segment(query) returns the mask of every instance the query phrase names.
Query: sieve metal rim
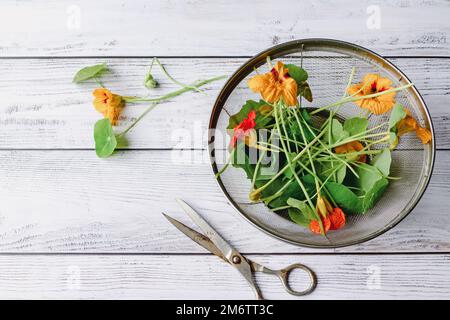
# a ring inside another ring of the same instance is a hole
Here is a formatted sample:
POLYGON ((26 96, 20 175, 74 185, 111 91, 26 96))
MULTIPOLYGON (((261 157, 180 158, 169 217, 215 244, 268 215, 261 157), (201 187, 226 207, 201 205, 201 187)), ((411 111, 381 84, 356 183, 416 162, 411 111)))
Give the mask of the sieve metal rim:
MULTIPOLYGON (((384 69, 388 68, 393 72, 400 76, 399 81, 402 80, 407 84, 411 83, 408 77, 396 66, 391 62, 371 50, 361 46, 340 40, 321 38, 308 38, 295 40, 283 43, 272 47, 259 53, 248 60, 234 72, 224 85, 219 94, 214 104, 211 114, 208 129, 208 150, 211 167, 215 176, 218 170, 214 157, 214 136, 212 132, 216 127, 218 119, 224 104, 232 92, 247 75, 255 68, 260 66, 265 63, 267 57, 276 58, 295 52, 303 45, 305 51, 312 50, 312 48, 328 47, 339 48, 353 52, 360 57, 366 57, 380 63, 384 69)), ((430 125, 430 129, 432 136, 430 157, 428 160, 430 164, 429 169, 424 178, 419 182, 422 186, 416 199, 410 204, 408 209, 394 219, 383 228, 379 229, 365 237, 356 240, 335 244, 318 245, 292 240, 279 235, 259 224, 248 216, 233 199, 227 191, 220 178, 215 179, 224 194, 232 206, 244 219, 257 228, 272 237, 288 243, 310 248, 327 249, 344 247, 359 244, 375 238, 393 228, 405 218, 416 206, 421 199, 429 184, 434 167, 436 148, 434 128, 432 120, 427 106, 421 95, 415 86, 409 88, 425 113, 424 115, 430 125)))

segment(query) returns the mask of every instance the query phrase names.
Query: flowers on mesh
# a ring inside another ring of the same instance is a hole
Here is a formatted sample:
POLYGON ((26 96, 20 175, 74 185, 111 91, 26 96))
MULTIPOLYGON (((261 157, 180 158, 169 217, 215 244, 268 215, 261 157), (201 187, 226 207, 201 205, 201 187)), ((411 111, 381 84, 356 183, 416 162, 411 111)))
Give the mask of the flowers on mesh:
POLYGON ((243 119, 233 130, 233 134, 230 145, 231 149, 235 147, 238 139, 244 139, 245 143, 250 146, 256 145, 256 139, 257 141, 256 132, 254 128, 256 125, 255 119, 256 117, 256 112, 253 110, 248 113, 247 118, 243 119))
POLYGON ((424 145, 430 142, 432 137, 431 133, 428 129, 424 128, 419 125, 414 117, 412 117, 411 113, 408 109, 404 108, 404 112, 406 113, 406 116, 398 122, 396 126, 397 132, 397 136, 399 137, 407 133, 415 131, 416 135, 421 141, 424 145))
POLYGON ((316 211, 320 217, 322 226, 320 224, 317 220, 312 220, 309 225, 309 229, 314 233, 318 234, 322 234, 327 232, 330 230, 337 230, 341 228, 345 225, 346 220, 344 212, 338 207, 333 208, 329 202, 325 197, 319 195, 317 200, 316 207, 316 211), (323 227, 323 232, 321 231, 323 227))
MULTIPOLYGON (((350 142, 337 147, 334 149, 335 153, 340 154, 344 154, 358 152, 364 149, 364 146, 358 141, 352 141, 350 142)), ((360 156, 356 155, 353 157, 351 155, 349 156, 358 160, 360 162, 366 162, 366 154, 361 154, 360 156)))
POLYGON ((294 106, 298 104, 297 97, 298 86, 296 82, 289 74, 288 70, 282 62, 278 61, 269 73, 255 75, 248 82, 248 87, 255 92, 259 92, 264 100, 270 103, 275 103, 282 98, 285 104, 289 106, 294 106))
MULTIPOLYGON (((360 97, 372 94, 380 93, 392 89, 392 81, 386 78, 384 78, 376 74, 366 74, 363 79, 361 83, 356 84, 349 87, 347 91, 351 96, 360 97)), ((368 110, 374 114, 379 115, 390 111, 395 103, 395 98, 396 92, 390 92, 375 97, 367 98, 363 98, 354 102, 360 107, 368 110)))

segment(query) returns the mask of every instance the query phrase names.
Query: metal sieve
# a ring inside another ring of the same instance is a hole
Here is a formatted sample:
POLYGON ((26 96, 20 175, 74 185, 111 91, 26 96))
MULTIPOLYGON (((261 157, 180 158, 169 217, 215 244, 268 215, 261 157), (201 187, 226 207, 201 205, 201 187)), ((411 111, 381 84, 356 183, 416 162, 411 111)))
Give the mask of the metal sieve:
MULTIPOLYGON (((241 215, 258 228, 279 239, 303 246, 321 248, 333 248, 357 244, 371 239, 387 231, 401 221, 416 205, 426 189, 433 169, 435 153, 435 141, 431 118, 425 103, 416 88, 413 86, 397 93, 396 100, 406 106, 421 125, 429 129, 433 136, 431 144, 423 145, 412 133, 402 136, 396 150, 392 152, 391 176, 402 177, 398 180, 391 180, 388 189, 375 206, 363 215, 347 215, 347 223, 343 229, 327 233, 326 237, 313 234, 307 229, 294 223, 285 215, 273 212, 264 203, 255 203, 249 200, 248 195, 251 185, 242 169, 229 167, 217 180, 220 187, 231 204, 241 215)), ((303 102, 304 107, 317 108, 339 100, 344 92, 352 67, 357 68, 353 83, 359 82, 366 73, 376 73, 393 80, 393 86, 402 86, 410 83, 409 79, 393 64, 375 53, 362 47, 341 41, 326 39, 307 39, 293 41, 272 47, 250 59, 235 72, 223 87, 214 105, 210 119, 208 146, 212 167, 215 174, 223 167, 227 152, 227 126, 230 115, 237 113, 247 99, 259 100, 260 96, 251 92, 247 85, 248 79, 254 75, 256 69, 261 73, 267 72, 266 59, 268 55, 273 61, 280 60, 286 63, 302 64, 309 74, 308 82, 312 90, 314 99, 312 103, 303 102)), ((348 103, 340 108, 338 116, 343 119, 360 115, 360 108, 354 104, 348 103)), ((390 115, 369 116, 369 127, 374 127, 389 116, 390 115)))

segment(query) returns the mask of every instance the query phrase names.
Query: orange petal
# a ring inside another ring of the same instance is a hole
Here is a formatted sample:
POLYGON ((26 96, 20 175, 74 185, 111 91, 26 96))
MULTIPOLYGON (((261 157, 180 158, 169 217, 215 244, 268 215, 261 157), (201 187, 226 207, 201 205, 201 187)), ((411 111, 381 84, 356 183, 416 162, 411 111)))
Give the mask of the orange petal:
POLYGON ((274 67, 273 67, 278 74, 279 77, 283 77, 287 72, 288 74, 288 69, 284 67, 284 63, 280 61, 277 61, 274 67))
POLYGON ((115 125, 123 108, 123 104, 122 97, 118 95, 113 94, 113 96, 108 105, 107 113, 106 117, 107 116, 111 122, 112 125, 115 125))
POLYGON ((272 85, 267 86, 261 93, 264 100, 270 103, 274 103, 278 101, 280 98, 282 94, 282 93, 279 86, 274 85, 270 84, 272 85))
MULTIPOLYGON (((358 141, 352 141, 348 143, 343 145, 339 146, 334 149, 335 153, 340 154, 350 153, 355 152, 361 151, 365 147, 358 141)), ((366 162, 366 155, 364 154, 360 155, 358 161, 362 162, 366 162)))
POLYGON ((398 122, 397 127, 397 136, 401 136, 409 132, 414 131, 416 130, 418 126, 416 121, 413 117, 409 116, 406 116, 406 117, 398 122))
POLYGON ((296 106, 298 103, 297 97, 297 93, 298 87, 296 81, 292 78, 288 78, 284 80, 282 84, 283 88, 282 95, 285 103, 289 106, 296 106))
POLYGON ((332 213, 330 213, 329 218, 331 223, 330 230, 337 230, 341 228, 345 225, 346 221, 346 218, 344 212, 339 208, 334 208, 332 213))
MULTIPOLYGON (((316 220, 312 220, 310 223, 309 228, 313 233, 320 234, 322 233, 321 230, 319 222, 316 220)), ((329 218, 327 217, 321 218, 323 227, 325 233, 329 230, 331 226, 331 222, 329 218)))
POLYGON ((383 78, 379 77, 377 81, 377 87, 376 85, 377 92, 383 91, 391 89, 392 82, 391 80, 387 78, 383 78))
MULTIPOLYGON (((356 85, 351 85, 347 90, 347 91, 349 95, 353 95, 361 89, 362 85, 360 84, 354 84, 356 85)), ((355 96, 361 95, 361 93, 359 93, 355 96)))
POLYGON ((419 139, 420 139, 423 144, 426 144, 430 142, 432 137, 431 132, 427 129, 420 127, 419 126, 416 130, 416 134, 419 139))
POLYGON ((264 74, 260 75, 256 75, 249 80, 248 83, 249 88, 254 92, 257 92, 261 93, 270 85, 272 76, 270 75, 272 74, 264 74))

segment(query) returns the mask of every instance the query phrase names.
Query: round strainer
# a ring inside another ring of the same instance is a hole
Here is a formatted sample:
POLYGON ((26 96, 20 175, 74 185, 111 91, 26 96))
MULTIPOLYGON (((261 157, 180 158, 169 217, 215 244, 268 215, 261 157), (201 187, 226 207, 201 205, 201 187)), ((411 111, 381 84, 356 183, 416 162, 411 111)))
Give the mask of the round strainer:
MULTIPOLYGON (((329 248, 351 245, 363 242, 376 237, 394 226, 404 218, 416 205, 425 191, 433 169, 435 149, 435 142, 432 123, 427 107, 416 88, 413 86, 397 93, 396 100, 404 105, 418 121, 422 125, 431 131, 433 138, 430 144, 422 145, 413 133, 402 136, 397 148, 392 154, 391 176, 402 177, 398 180, 391 180, 388 188, 376 205, 364 215, 347 215, 347 223, 345 227, 336 231, 328 232, 326 237, 313 234, 307 229, 294 223, 285 215, 271 211, 265 204, 251 202, 248 197, 251 185, 242 169, 230 167, 218 178, 219 185, 235 209, 254 225, 273 236, 286 241, 303 246, 329 248)), ((250 99, 259 101, 260 95, 251 92, 247 85, 247 80, 255 74, 255 69, 261 73, 267 72, 266 59, 268 55, 274 62, 279 61, 300 65, 302 56, 303 67, 309 74, 308 82, 311 88, 314 99, 312 103, 302 102, 304 107, 317 108, 339 100, 343 95, 352 67, 357 68, 353 83, 359 82, 366 73, 376 73, 393 81, 393 86, 402 86, 410 83, 409 79, 393 64, 367 49, 346 42, 324 39, 307 39, 288 42, 271 48, 250 59, 233 74, 221 91, 216 101, 210 118, 208 146, 214 173, 221 169, 226 161, 227 153, 227 126, 230 115, 237 113, 245 102, 250 99)), ((348 103, 339 109, 338 117, 343 119, 360 115, 361 108, 352 103, 348 103)), ((369 127, 374 127, 389 116, 389 114, 369 117, 369 127)))

